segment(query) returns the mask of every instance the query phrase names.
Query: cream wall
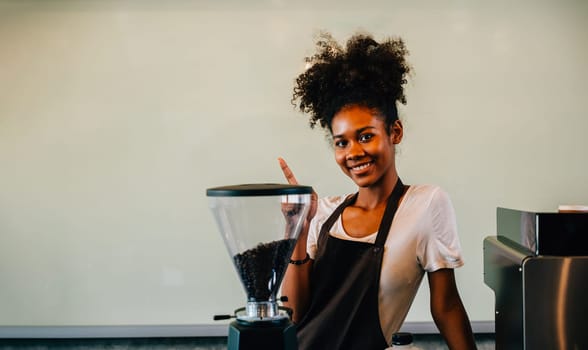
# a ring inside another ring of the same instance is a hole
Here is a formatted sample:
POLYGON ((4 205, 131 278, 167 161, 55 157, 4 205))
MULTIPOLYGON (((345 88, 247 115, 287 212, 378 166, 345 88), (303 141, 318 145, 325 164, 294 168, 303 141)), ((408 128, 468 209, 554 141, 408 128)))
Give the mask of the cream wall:
MULTIPOLYGON (((438 183, 448 191, 455 205, 466 265, 456 272, 462 296, 472 321, 493 321, 493 292, 483 283, 482 238, 495 233, 495 207, 554 211, 559 204, 588 204, 587 120, 588 74, 588 3, 581 1, 297 1, 0 1, 0 326, 35 325, 110 325, 213 324, 213 314, 228 313, 243 305, 246 299, 207 207, 206 187, 249 182, 284 182, 275 158, 286 157, 301 182, 313 186, 322 195, 350 192, 354 186, 338 171, 321 131, 308 129, 307 120, 289 104, 293 79, 303 68, 303 57, 313 52, 313 35, 325 28, 342 40, 360 28, 377 36, 398 35, 406 40, 414 72, 407 89, 408 105, 401 110, 406 132, 398 157, 400 175, 406 183, 438 183)), ((412 322, 430 322, 425 283, 407 319, 412 322)))

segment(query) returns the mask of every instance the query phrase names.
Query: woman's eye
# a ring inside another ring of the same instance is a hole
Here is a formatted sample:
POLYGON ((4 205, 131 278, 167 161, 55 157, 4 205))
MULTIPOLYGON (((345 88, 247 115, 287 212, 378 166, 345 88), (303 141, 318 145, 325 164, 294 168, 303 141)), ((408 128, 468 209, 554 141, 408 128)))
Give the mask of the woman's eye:
POLYGON ((340 148, 344 148, 347 144, 347 142, 343 140, 338 140, 336 141, 335 141, 334 145, 336 146, 334 147, 340 148))
POLYGON ((361 142, 365 142, 370 140, 373 136, 372 134, 363 134, 359 136, 359 141, 361 142))

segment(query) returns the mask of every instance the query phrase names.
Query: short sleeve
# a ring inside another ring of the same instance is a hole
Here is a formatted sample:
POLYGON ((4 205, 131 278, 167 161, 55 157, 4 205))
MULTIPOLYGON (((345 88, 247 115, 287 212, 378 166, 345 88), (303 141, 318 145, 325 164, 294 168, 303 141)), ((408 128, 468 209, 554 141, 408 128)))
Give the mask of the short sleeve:
POLYGON ((461 247, 457 231, 456 215, 450 199, 447 193, 440 188, 437 188, 432 194, 428 209, 428 222, 420 245, 422 250, 419 257, 423 269, 429 272, 435 271, 444 268, 457 268, 464 264, 461 251, 461 247))

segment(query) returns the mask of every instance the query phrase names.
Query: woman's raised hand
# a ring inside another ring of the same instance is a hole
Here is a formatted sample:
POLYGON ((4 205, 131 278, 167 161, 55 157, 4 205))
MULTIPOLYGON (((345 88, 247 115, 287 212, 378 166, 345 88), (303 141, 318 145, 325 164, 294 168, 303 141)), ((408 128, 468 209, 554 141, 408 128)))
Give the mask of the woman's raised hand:
MULTIPOLYGON (((283 158, 278 158, 278 161, 286 179, 289 184, 297 185, 298 182, 293 173, 286 162, 283 158)), ((313 218, 316 213, 317 207, 318 197, 317 193, 313 190, 311 197, 311 205, 307 219, 308 222, 313 218)))

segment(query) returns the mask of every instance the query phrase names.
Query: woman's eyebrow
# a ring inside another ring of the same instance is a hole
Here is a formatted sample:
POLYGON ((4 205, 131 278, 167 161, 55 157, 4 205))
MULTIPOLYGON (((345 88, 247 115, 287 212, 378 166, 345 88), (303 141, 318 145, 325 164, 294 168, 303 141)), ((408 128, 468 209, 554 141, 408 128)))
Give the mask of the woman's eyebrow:
POLYGON ((371 126, 368 126, 361 128, 357 130, 356 129, 356 134, 360 134, 369 129, 374 129, 377 127, 371 126))
MULTIPOLYGON (((366 126, 361 128, 360 128, 355 131, 355 134, 358 135, 369 129, 374 129, 377 127, 373 126, 366 126)), ((342 138, 344 137, 343 134, 338 134, 331 136, 335 139, 336 138, 342 138)))

